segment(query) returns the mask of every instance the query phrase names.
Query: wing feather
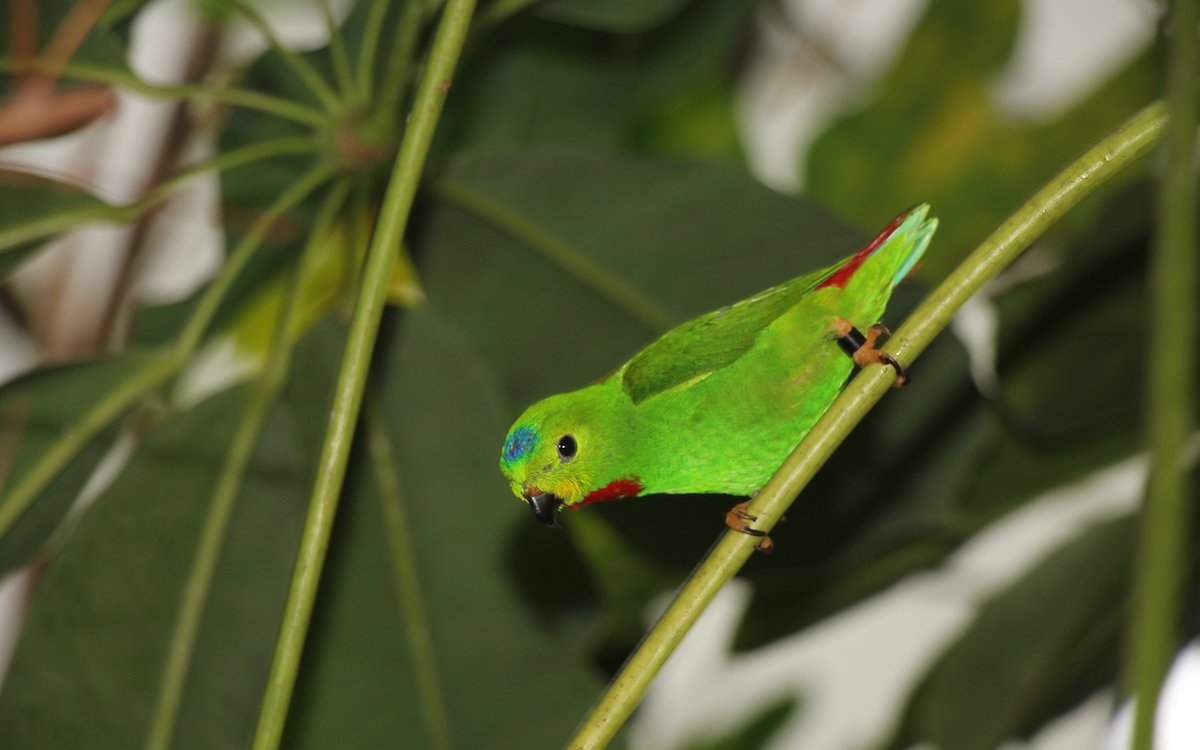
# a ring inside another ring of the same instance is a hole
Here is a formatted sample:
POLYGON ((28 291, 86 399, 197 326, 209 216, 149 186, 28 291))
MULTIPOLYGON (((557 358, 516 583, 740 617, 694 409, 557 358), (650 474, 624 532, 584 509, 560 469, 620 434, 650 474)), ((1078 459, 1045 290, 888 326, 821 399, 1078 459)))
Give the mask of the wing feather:
POLYGON ((668 332, 639 352, 613 375, 619 377, 623 388, 635 404, 674 388, 691 384, 734 362, 753 346, 761 332, 793 306, 806 293, 835 270, 836 265, 767 289, 753 296, 686 322, 668 332))

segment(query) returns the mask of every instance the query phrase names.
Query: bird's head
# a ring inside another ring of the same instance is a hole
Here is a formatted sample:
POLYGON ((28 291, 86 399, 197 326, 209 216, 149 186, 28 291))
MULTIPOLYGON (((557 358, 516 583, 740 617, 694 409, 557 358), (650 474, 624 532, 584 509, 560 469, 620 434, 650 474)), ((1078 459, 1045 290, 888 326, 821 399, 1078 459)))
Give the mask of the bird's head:
POLYGON ((623 436, 624 430, 606 403, 601 386, 591 386, 582 390, 550 397, 533 405, 518 418, 506 436, 500 458, 500 467, 516 496, 529 504, 538 519, 549 526, 557 526, 554 513, 561 507, 571 507, 581 503, 600 486, 610 481, 613 467, 619 466, 624 449, 623 436))

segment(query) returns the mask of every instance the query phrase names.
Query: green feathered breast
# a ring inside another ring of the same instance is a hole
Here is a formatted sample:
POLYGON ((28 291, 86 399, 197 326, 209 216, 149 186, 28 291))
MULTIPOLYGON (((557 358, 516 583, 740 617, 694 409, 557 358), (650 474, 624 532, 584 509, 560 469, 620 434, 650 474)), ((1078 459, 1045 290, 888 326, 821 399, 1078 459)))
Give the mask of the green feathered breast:
POLYGON ((562 506, 573 507, 599 501, 656 493, 715 493, 749 495, 764 484, 832 402, 854 368, 852 360, 837 346, 840 320, 864 328, 880 319, 894 286, 907 275, 926 248, 937 224, 923 205, 899 217, 865 249, 839 263, 792 280, 677 326, 644 348, 603 382, 538 402, 525 411, 508 432, 499 464, 518 498, 549 497, 562 506))

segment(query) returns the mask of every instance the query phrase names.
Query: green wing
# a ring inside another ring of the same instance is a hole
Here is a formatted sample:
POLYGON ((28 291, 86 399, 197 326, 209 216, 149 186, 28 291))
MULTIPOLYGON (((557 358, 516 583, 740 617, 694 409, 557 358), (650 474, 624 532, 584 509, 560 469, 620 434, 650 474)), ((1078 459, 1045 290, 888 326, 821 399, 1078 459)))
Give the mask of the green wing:
POLYGON ((843 289, 868 261, 872 260, 877 275, 882 274, 880 283, 890 290, 905 277, 924 252, 937 225, 936 219, 927 218, 929 207, 923 204, 899 216, 870 243, 856 254, 834 265, 781 284, 735 304, 707 314, 676 327, 639 352, 614 375, 635 404, 671 389, 695 382, 734 362, 751 349, 760 334, 813 288, 826 284, 843 289))
POLYGON ((620 378, 623 388, 635 404, 670 389, 696 381, 734 362, 751 348, 762 331, 794 305, 804 294, 838 267, 832 266, 770 288, 751 297, 684 323, 669 331, 636 354, 613 376, 620 378))

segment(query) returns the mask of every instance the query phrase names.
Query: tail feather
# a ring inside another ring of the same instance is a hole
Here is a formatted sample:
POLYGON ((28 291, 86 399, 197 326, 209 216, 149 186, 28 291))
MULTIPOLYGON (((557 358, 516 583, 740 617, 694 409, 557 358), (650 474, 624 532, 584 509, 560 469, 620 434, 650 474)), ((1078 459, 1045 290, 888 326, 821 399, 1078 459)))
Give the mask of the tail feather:
POLYGON ((893 288, 906 278, 920 260, 928 246, 938 226, 938 220, 934 218, 926 218, 929 210, 928 204, 922 204, 909 213, 898 231, 901 235, 907 235, 911 233, 910 248, 907 255, 892 281, 893 288), (909 227, 910 221, 914 225, 909 227))
POLYGON ((867 259, 882 251, 894 250, 901 253, 897 270, 891 282, 892 288, 908 275, 924 253, 938 224, 937 219, 927 217, 929 204, 922 204, 897 217, 867 246, 832 270, 828 276, 816 285, 814 289, 830 287, 844 288, 867 259))

